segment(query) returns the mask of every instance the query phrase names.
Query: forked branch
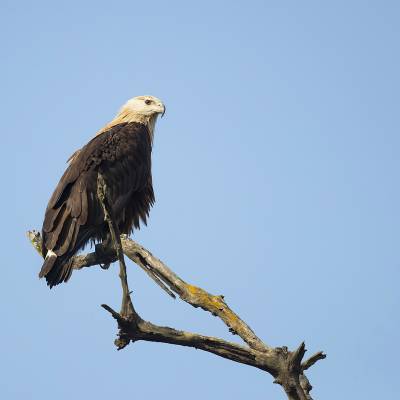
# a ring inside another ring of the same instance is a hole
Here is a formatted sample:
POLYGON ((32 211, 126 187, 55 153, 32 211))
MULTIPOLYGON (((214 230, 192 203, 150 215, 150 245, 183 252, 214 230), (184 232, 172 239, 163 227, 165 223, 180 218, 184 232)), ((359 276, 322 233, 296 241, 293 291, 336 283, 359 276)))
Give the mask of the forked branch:
MULTIPOLYGON (((107 264, 119 259, 121 271, 124 265, 123 256, 119 249, 139 266, 161 287, 170 295, 176 295, 194 307, 199 307, 219 317, 233 334, 237 334, 248 346, 243 346, 217 338, 155 325, 142 319, 133 307, 130 297, 126 279, 126 272, 121 274, 121 282, 123 289, 123 304, 120 314, 107 305, 102 305, 117 321, 119 329, 118 338, 115 342, 118 349, 122 349, 130 343, 140 340, 172 344, 200 349, 230 360, 252 366, 267 372, 275 378, 274 382, 281 385, 290 400, 311 400, 309 392, 312 388, 304 372, 319 360, 327 356, 322 352, 318 352, 305 361, 302 361, 306 350, 303 342, 293 353, 285 347, 273 348, 264 343, 244 321, 230 309, 222 295, 213 295, 198 287, 184 281, 162 262, 142 246, 124 235, 118 236, 118 229, 112 218, 107 202, 103 200, 103 205, 106 217, 110 230, 114 230, 113 244, 117 251, 98 245, 95 252, 84 256, 75 256, 73 262, 73 269, 79 269, 98 264, 107 264)), ((40 233, 30 230, 28 237, 35 248, 40 252, 41 246, 40 233)))

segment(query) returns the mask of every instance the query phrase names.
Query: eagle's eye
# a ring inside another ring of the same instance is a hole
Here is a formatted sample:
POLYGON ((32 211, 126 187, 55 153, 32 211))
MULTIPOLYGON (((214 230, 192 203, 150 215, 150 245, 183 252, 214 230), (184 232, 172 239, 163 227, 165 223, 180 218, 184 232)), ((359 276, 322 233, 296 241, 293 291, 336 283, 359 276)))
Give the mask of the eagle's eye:
POLYGON ((153 102, 151 100, 147 99, 146 101, 145 99, 145 104, 148 105, 149 105, 153 102))

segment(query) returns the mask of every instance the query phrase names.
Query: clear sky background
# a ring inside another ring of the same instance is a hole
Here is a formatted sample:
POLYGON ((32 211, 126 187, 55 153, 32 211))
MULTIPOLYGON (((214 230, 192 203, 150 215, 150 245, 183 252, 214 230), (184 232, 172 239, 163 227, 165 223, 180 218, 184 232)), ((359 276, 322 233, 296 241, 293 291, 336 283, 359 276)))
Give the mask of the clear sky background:
MULTIPOLYGON (((269 345, 296 347, 304 339, 310 354, 323 349, 329 356, 309 371, 315 399, 399 399, 398 368, 400 251, 399 128, 400 82, 399 29, 400 7, 397 1, 204 1, 100 2, 6 1, 1 2, 2 80, 1 110, 2 234, 0 397, 6 399, 104 399, 130 397, 189 399, 285 399, 285 395, 267 373, 196 350, 151 343, 136 343, 118 353, 113 344, 117 325, 100 306, 104 302, 118 309, 121 300, 116 264, 106 271, 95 268, 75 272, 69 283, 50 290, 36 277, 42 262, 25 237, 26 229, 40 229, 47 202, 65 167, 67 158, 115 115, 122 103, 135 95, 152 94, 162 99, 168 108, 166 117, 158 122, 153 153, 153 175, 157 201, 147 226, 134 236, 186 280, 217 294, 223 293, 229 303, 269 345)), ((131 263, 128 272, 135 304, 142 317, 155 323, 236 340, 218 319, 168 297, 131 263)))

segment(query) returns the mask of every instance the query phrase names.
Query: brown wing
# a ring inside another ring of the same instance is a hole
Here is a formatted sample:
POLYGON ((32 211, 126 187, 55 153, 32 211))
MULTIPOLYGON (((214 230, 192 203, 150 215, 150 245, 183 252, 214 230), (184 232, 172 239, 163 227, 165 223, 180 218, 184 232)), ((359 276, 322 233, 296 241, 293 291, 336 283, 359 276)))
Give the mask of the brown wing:
POLYGON ((151 184, 151 143, 147 128, 143 125, 135 123, 117 125, 97 136, 81 149, 73 159, 63 175, 52 196, 47 207, 42 230, 43 238, 43 257, 50 249, 55 255, 46 259, 39 276, 45 276, 51 286, 67 280, 70 276, 71 270, 67 262, 72 256, 90 240, 100 240, 104 239, 108 231, 105 226, 102 209, 97 199, 97 175, 99 170, 105 178, 114 213, 122 231, 131 230, 133 225, 137 225, 137 213, 144 222, 154 199, 151 184))

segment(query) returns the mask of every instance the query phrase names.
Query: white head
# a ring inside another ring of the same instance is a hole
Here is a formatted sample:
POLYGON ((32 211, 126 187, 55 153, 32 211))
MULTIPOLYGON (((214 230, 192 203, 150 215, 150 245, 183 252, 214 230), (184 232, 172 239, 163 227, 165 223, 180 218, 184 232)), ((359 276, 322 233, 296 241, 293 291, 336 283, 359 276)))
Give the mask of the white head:
POLYGON ((134 122, 140 123, 146 125, 149 131, 151 138, 153 138, 155 125, 158 115, 164 116, 165 111, 165 107, 161 100, 153 96, 147 95, 149 96, 138 96, 129 100, 124 104, 115 118, 101 130, 96 134, 100 134, 116 124, 134 122))
POLYGON ((165 107, 161 100, 152 96, 137 96, 127 101, 122 107, 114 119, 100 130, 97 135, 106 131, 117 124, 135 122, 146 125, 152 138, 153 138, 155 124, 159 114, 164 115, 165 111, 165 107))
MULTIPOLYGON (((123 123, 136 122, 146 125, 150 134, 151 140, 153 140, 155 124, 159 114, 164 115, 166 109, 161 100, 153 96, 148 95, 146 96, 137 96, 127 101, 121 108, 115 118, 95 134, 99 135, 108 130, 115 125, 123 123)), ((71 162, 79 152, 81 150, 77 150, 69 159, 68 162, 71 162)))
POLYGON ((165 111, 165 107, 161 100, 153 96, 147 95, 149 96, 138 96, 131 99, 126 102, 122 107, 120 112, 136 114, 137 115, 141 115, 146 117, 150 117, 154 115, 158 115, 159 114, 164 115, 165 111))

